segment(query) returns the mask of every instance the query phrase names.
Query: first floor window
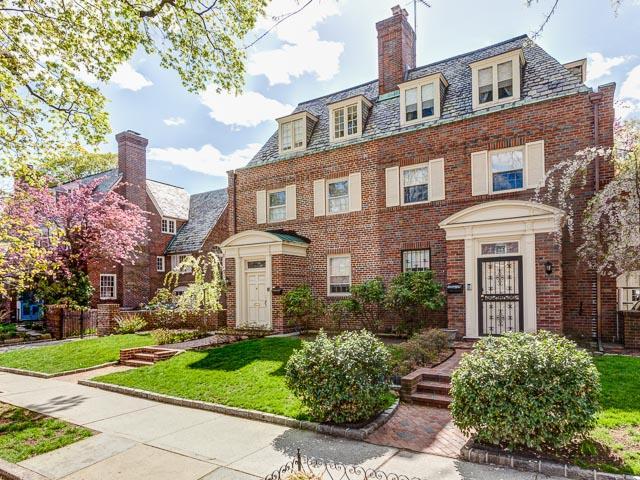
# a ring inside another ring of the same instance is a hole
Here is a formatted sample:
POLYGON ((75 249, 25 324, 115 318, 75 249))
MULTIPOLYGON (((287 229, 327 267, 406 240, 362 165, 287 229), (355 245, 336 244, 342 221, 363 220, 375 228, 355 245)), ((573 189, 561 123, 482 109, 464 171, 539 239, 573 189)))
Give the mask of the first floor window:
MULTIPOLYGON (((172 258, 172 268, 173 270, 177 270, 180 265, 188 256, 187 254, 179 254, 177 255, 173 255, 172 258)), ((192 271, 191 267, 190 267, 182 269, 182 273, 189 273, 192 271)))
POLYGON ((165 270, 165 257, 163 256, 157 256, 156 260, 156 264, 157 272, 164 272, 165 270))
POLYGON ((350 292, 351 280, 351 260, 349 255, 342 255, 338 256, 332 256, 328 258, 328 291, 329 295, 345 295, 350 292))
POLYGON ((286 220, 286 190, 277 191, 269 192, 268 199, 269 204, 268 207, 268 216, 269 222, 278 222, 286 220))
POLYGON ((348 179, 341 179, 343 180, 329 181, 327 191, 328 201, 328 212, 331 214, 347 212, 349 209, 349 184, 348 179))
POLYGON ((408 204, 428 201, 428 167, 425 163, 421 165, 408 167, 403 168, 401 180, 402 186, 403 204, 408 204))
POLYGON ((402 272, 416 272, 430 270, 430 250, 426 249, 421 250, 407 250, 402 252, 402 272))
POLYGON ((161 222, 161 229, 162 233, 175 234, 176 230, 176 223, 174 219, 171 219, 163 218, 161 222))
POLYGON ((524 152, 523 148, 505 150, 491 152, 490 157, 492 185, 492 191, 495 192, 510 190, 523 189, 524 152))
POLYGON ((100 286, 99 290, 100 294, 100 299, 104 300, 107 299, 116 299, 116 274, 100 274, 100 286))

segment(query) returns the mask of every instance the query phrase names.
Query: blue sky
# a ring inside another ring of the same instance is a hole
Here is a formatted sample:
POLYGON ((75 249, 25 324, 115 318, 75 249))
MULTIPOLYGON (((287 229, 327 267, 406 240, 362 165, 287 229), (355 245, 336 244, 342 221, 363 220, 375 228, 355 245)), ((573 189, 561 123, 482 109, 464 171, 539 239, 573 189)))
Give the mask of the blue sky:
MULTIPOLYGON (((194 193, 227 186, 226 171, 244 165, 276 129, 275 118, 288 114, 297 103, 377 78, 377 46, 375 22, 389 16, 397 0, 316 0, 302 12, 280 26, 249 51, 246 84, 242 95, 216 94, 213 88, 199 94, 190 94, 182 86, 176 74, 159 68, 157 58, 139 55, 121 67, 103 91, 109 100, 108 108, 114 134, 127 128, 137 131, 149 139, 149 177, 181 186, 194 193)), ((562 63, 587 57, 590 87, 616 81, 619 116, 640 116, 640 0, 625 0, 616 17, 608 0, 560 0, 557 11, 536 42, 562 63)), ((541 0, 528 9, 524 0, 428 0, 432 8, 419 6, 417 21, 417 64, 422 65, 536 30, 554 1, 541 0)), ((295 0, 274 0, 252 38, 271 25, 273 16, 292 11, 299 7, 295 0)), ((399 4, 408 9, 413 24, 413 2, 406 0, 399 4)), ((104 151, 116 151, 116 142, 112 139, 102 147, 104 151)))

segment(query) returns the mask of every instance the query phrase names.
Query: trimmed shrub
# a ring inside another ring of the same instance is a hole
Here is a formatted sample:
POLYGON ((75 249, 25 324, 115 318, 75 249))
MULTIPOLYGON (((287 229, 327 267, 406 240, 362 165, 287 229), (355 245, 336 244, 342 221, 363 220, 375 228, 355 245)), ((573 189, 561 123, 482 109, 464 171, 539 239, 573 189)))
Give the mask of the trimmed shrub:
POLYGON ((306 284, 295 288, 285 294, 282 298, 283 309, 290 325, 298 325, 307 330, 311 323, 324 315, 325 306, 321 300, 314 297, 310 287, 306 284))
POLYGON ((428 366, 434 363, 439 359, 441 354, 449 349, 449 342, 448 335, 443 331, 439 329, 429 329, 413 335, 408 341, 395 346, 396 351, 394 354, 394 373, 403 376, 419 368, 428 366))
POLYGON ((315 420, 336 423, 355 423, 367 420, 387 406, 390 394, 387 380, 389 373, 389 353, 382 342, 366 330, 358 332, 345 332, 331 340, 322 330, 314 342, 302 342, 302 347, 294 352, 286 366, 286 384, 301 400, 315 420))
POLYGON ((349 298, 343 300, 348 307, 350 311, 358 320, 362 327, 374 333, 378 332, 383 322, 384 309, 386 294, 386 288, 381 277, 377 277, 359 284, 355 284, 351 286, 349 298))
POLYGON ((142 330, 147 326, 147 322, 139 315, 129 315, 127 316, 117 317, 115 320, 117 324, 115 328, 115 332, 119 334, 128 334, 135 333, 142 330))
POLYGON ((429 312, 439 310, 445 305, 445 299, 441 286, 435 279, 435 275, 433 270, 413 272, 404 272, 393 278, 389 286, 386 297, 386 305, 400 317, 401 323, 399 330, 411 333, 429 325, 429 312))
POLYGON ((589 354, 564 337, 543 331, 537 334, 509 333, 501 337, 487 337, 478 342, 473 352, 463 357, 458 368, 453 374, 451 393, 452 398, 451 411, 455 423, 466 435, 474 432, 479 442, 511 448, 526 448, 540 451, 545 449, 562 447, 576 437, 588 433, 595 425, 600 389, 599 374, 589 354))

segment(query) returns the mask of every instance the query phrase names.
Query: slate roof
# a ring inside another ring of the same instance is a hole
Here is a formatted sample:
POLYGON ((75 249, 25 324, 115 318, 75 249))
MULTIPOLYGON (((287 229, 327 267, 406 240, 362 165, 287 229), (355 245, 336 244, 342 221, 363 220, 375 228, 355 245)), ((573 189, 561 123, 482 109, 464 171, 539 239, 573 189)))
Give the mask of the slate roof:
POLYGON ((183 188, 148 179, 146 181, 147 189, 155 204, 158 209, 161 216, 183 220, 189 219, 189 210, 190 198, 188 192, 183 188))
POLYGON ((189 252, 196 252, 201 249, 210 231, 216 224, 226 208, 228 202, 227 189, 221 189, 192 195, 190 199, 189 214, 188 222, 181 227, 165 250, 166 254, 182 253, 189 252))
POLYGON ((95 192, 104 193, 110 190, 118 183, 122 176, 117 169, 112 169, 92 175, 89 175, 56 187, 56 190, 63 191, 68 191, 83 185, 89 185, 93 182, 98 182, 95 189, 95 192))
POLYGON ((378 137, 444 123, 507 108, 568 94, 591 91, 561 64, 526 36, 522 35, 493 45, 410 70, 407 75, 407 81, 441 72, 449 83, 445 95, 440 119, 429 123, 401 127, 399 90, 378 96, 378 81, 376 80, 325 96, 300 103, 293 112, 308 111, 319 118, 305 151, 294 154, 280 155, 278 149, 278 136, 276 131, 245 168, 262 165, 343 145, 370 140, 378 137), (519 101, 474 112, 472 106, 471 69, 468 64, 522 48, 526 63, 523 70, 521 96, 519 101), (328 104, 358 95, 362 94, 374 104, 360 138, 333 145, 329 139, 329 113, 328 104))

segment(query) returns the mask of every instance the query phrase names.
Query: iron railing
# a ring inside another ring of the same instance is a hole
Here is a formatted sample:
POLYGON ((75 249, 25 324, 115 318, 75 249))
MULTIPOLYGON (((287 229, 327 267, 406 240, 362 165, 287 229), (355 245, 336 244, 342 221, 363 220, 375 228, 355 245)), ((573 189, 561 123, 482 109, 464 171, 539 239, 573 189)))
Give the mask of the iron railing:
POLYGON ((299 448, 296 457, 282 466, 277 470, 266 476, 264 480, 285 480, 291 475, 297 472, 303 472, 308 474, 312 474, 324 480, 420 480, 415 477, 408 477, 404 475, 392 473, 387 473, 380 470, 366 468, 354 465, 349 465, 319 458, 301 456, 299 448))

